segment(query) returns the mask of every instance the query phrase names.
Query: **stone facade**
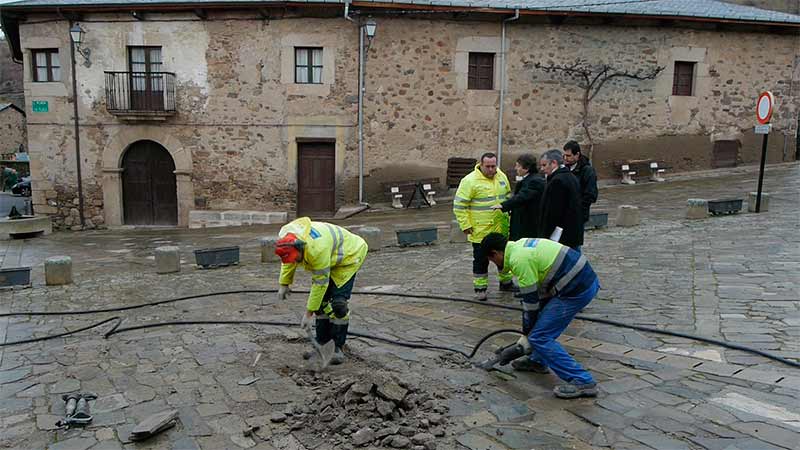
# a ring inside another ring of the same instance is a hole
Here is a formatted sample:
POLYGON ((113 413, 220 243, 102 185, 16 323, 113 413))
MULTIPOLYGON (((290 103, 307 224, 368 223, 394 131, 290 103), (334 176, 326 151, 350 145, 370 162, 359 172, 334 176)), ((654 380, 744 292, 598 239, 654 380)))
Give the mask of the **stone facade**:
MULTIPOLYGON (((250 210, 295 212, 297 194, 298 142, 321 140, 335 143, 336 206, 356 201, 358 180, 357 119, 358 28, 341 17, 264 20, 247 13, 210 12, 206 21, 188 13, 148 14, 145 21, 131 20, 129 15, 95 14, 83 24, 86 48, 92 49, 89 67, 77 56, 83 183, 89 225, 123 225, 122 162, 126 149, 139 140, 151 140, 163 146, 175 162, 179 227, 188 225, 189 210, 250 210), (127 46, 162 46, 163 70, 176 73, 177 114, 162 121, 125 120, 108 112, 103 71, 127 71, 127 46), (294 47, 323 47, 322 85, 294 84, 294 47)), ((503 167, 510 169, 517 154, 560 146, 569 138, 586 139, 579 124, 582 91, 575 83, 536 70, 535 63, 568 63, 578 58, 634 70, 658 65, 666 68, 654 81, 611 80, 591 104, 590 127, 595 143, 594 159, 601 176, 612 176, 614 159, 655 158, 664 160, 676 170, 710 169, 713 140, 740 140, 740 162, 755 163, 759 150, 752 132, 755 98, 763 89, 771 89, 778 100, 769 155, 771 162, 794 157, 797 124, 793 75, 798 36, 745 30, 666 27, 644 22, 634 26, 595 23, 556 25, 522 19, 507 26, 507 91, 505 97, 503 167), (695 96, 671 96, 675 60, 695 62, 695 96)), ((496 149, 499 90, 467 90, 469 52, 501 53, 499 21, 417 19, 379 16, 378 31, 367 54, 364 129, 367 201, 386 201, 381 182, 437 177, 444 182, 448 157, 472 157, 496 149)), ((77 224, 76 180, 68 22, 21 23, 35 208, 56 216, 57 226, 77 224), (37 84, 31 81, 30 50, 37 48, 58 48, 62 56, 62 81, 37 84), (30 100, 49 101, 49 113, 31 113, 30 100)), ((500 85, 500 56, 495 57, 495 89, 500 85)))
POLYGON ((19 111, 11 107, 0 110, 0 154, 10 153, 14 153, 18 152, 20 145, 27 148, 27 136, 25 122, 25 116, 19 111))
POLYGON ((10 49, 7 42, 1 32, 0 35, 0 103, 13 103, 21 109, 24 109, 23 84, 23 72, 22 65, 14 62, 12 59, 10 49))

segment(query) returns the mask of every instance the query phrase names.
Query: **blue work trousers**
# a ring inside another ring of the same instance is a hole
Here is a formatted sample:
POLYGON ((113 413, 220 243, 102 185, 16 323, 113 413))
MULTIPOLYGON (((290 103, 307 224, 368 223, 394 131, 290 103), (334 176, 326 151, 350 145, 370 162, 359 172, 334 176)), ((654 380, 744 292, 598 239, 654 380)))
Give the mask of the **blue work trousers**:
POLYGON ((538 319, 527 312, 523 314, 523 328, 530 329, 531 322, 536 321, 527 338, 533 349, 530 360, 549 367, 558 377, 567 382, 582 384, 595 383, 590 373, 571 357, 557 341, 557 339, 567 327, 577 313, 590 303, 599 289, 599 283, 596 279, 590 287, 580 294, 572 296, 562 294, 550 299, 538 313, 538 319))

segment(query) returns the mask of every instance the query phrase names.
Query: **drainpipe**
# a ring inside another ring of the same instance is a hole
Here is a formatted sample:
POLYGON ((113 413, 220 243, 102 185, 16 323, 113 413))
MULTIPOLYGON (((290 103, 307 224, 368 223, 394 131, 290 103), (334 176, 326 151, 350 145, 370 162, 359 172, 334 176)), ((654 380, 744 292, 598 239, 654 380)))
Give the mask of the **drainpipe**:
POLYGON ((358 165, 359 169, 358 182, 358 201, 360 205, 365 205, 364 198, 364 157, 363 134, 363 105, 364 83, 364 29, 361 24, 349 16, 349 10, 350 2, 345 2, 344 18, 352 22, 357 24, 359 32, 358 67, 358 116, 357 120, 358 124, 358 155, 359 161, 358 165))
POLYGON ((505 46, 506 28, 506 23, 519 19, 519 9, 515 9, 515 16, 503 20, 501 28, 501 51, 500 55, 501 59, 500 66, 501 66, 500 85, 500 101, 498 117, 497 159, 497 164, 499 168, 501 166, 503 143, 503 126, 504 104, 506 81, 506 50, 505 46))
MULTIPOLYGON (((68 34, 70 43, 72 88, 73 88, 73 101, 75 144, 78 195, 79 203, 79 214, 81 229, 85 229, 84 200, 82 185, 81 160, 80 149, 79 121, 78 110, 78 100, 77 80, 75 50, 75 44, 70 34, 68 34)), ((69 27, 72 28, 73 22, 69 21, 69 27)))

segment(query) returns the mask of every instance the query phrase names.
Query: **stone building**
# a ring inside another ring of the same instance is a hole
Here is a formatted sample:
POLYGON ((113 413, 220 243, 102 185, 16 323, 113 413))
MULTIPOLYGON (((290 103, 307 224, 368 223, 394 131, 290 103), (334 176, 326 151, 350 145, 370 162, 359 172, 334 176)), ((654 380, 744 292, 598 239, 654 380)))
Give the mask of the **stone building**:
POLYGON ((0 103, 13 103, 20 108, 24 108, 23 83, 23 70, 21 62, 16 62, 12 59, 10 48, 3 35, 0 31, 0 103))
POLYGON ((612 177, 619 160, 657 158, 676 170, 706 169, 726 163, 754 163, 758 157, 757 137, 753 133, 755 99, 761 91, 770 89, 778 99, 769 151, 770 162, 795 159, 797 119, 798 16, 714 1, 575 0, 564 6, 549 0, 482 2, 476 6, 456 0, 374 3, 370 1, 316 3, 253 1, 135 1, 122 4, 101 0, 27 0, 3 6, 0 13, 16 59, 23 59, 34 201, 37 211, 52 214, 59 226, 79 224, 70 30, 77 26, 83 32, 75 59, 84 217, 88 225, 155 224, 189 225, 190 218, 217 211, 283 212, 323 216, 348 203, 386 201, 384 182, 437 178, 444 183, 449 157, 476 157, 486 151, 501 151, 503 167, 510 169, 517 154, 558 147, 571 138, 594 142, 593 159, 602 177, 612 177), (607 65, 626 74, 658 72, 654 79, 610 78, 589 104, 587 127, 582 126, 584 89, 579 78, 542 71, 541 66, 569 66, 578 58, 591 67, 607 65), (377 25, 375 37, 365 40, 363 138, 359 137, 359 26, 369 18, 377 25))
POLYGON ((21 109, 12 103, 0 103, 0 155, 0 159, 4 159, 1 155, 10 154, 19 152, 20 147, 27 148, 27 139, 25 121, 25 112, 21 109))

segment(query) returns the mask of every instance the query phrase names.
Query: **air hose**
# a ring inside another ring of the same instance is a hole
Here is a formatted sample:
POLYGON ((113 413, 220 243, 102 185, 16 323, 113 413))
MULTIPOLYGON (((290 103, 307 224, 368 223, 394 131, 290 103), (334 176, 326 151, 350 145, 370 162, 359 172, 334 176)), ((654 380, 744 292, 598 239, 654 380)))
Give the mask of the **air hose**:
MULTIPOLYGON (((663 335, 688 339, 711 344, 730 349, 742 351, 764 357, 800 369, 800 362, 796 362, 768 352, 738 344, 702 336, 621 322, 605 318, 580 315, 574 316, 580 320, 663 335)), ((63 333, 18 341, 0 343, 0 347, 36 342, 71 335, 97 327, 114 320, 119 321, 105 335, 106 339, 114 334, 141 329, 165 326, 213 324, 242 324, 284 326, 296 326, 297 324, 286 322, 260 321, 182 321, 162 322, 119 328, 122 320, 118 317, 113 317, 86 327, 63 333)), ((192 295, 121 307, 87 310, 65 311, 40 311, 1 313, 0 317, 81 315, 124 311, 153 306, 208 297, 239 294, 261 294, 276 293, 277 289, 246 289, 242 290, 223 291, 192 295)), ((472 358, 486 341, 497 334, 506 333, 522 334, 517 330, 503 329, 490 333, 482 338, 473 348, 470 354, 454 348, 424 344, 410 343, 353 331, 348 333, 353 336, 385 342, 391 344, 412 348, 424 348, 458 353, 468 358, 472 358)), ((479 305, 485 307, 522 312, 521 307, 491 303, 449 296, 433 295, 420 295, 404 293, 367 291, 353 291, 354 295, 376 295, 418 299, 440 300, 479 305)), ((298 290, 294 293, 308 293, 308 290, 298 290)))

